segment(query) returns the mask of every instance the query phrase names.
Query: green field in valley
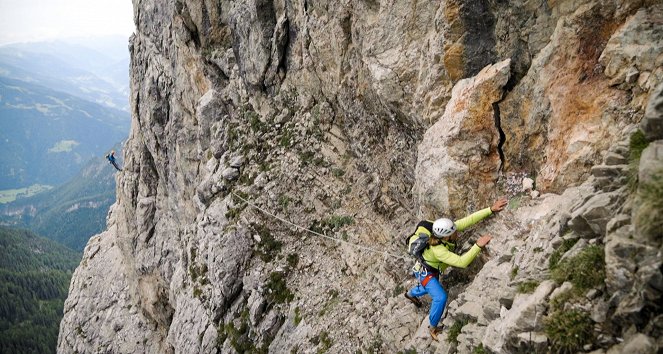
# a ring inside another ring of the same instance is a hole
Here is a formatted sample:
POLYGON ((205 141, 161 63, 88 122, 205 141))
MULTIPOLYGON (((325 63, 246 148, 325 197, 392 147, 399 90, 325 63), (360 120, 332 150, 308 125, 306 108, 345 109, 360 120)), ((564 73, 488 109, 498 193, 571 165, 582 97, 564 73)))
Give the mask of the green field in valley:
POLYGON ((53 188, 53 186, 47 185, 35 184, 25 188, 16 189, 0 190, 0 204, 8 203, 13 201, 20 197, 21 198, 29 197, 45 191, 49 190, 53 188))

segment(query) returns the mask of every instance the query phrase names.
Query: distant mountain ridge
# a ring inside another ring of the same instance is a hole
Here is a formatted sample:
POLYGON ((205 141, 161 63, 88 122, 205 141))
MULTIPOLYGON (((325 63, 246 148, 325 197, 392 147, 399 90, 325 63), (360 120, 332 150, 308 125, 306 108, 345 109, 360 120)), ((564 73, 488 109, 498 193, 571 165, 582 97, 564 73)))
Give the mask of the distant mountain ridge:
POLYGON ((39 84, 55 90, 65 92, 105 106, 128 111, 129 86, 128 81, 129 59, 128 55, 127 40, 120 37, 109 37, 96 39, 75 39, 46 42, 22 43, 0 46, 0 76, 39 84))

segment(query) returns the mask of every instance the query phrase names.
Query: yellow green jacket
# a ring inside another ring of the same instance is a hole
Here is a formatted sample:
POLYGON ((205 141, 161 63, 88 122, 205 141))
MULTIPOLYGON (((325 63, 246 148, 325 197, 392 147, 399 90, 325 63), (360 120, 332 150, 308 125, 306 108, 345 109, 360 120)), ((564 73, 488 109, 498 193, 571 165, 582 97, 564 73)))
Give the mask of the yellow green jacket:
MULTIPOLYGON (((423 253, 423 258, 430 267, 437 269, 442 272, 449 266, 464 268, 468 266, 480 252, 481 248, 475 244, 468 251, 461 255, 453 253, 455 247, 454 243, 443 241, 441 244, 428 247, 423 253)), ((492 214, 491 208, 485 208, 457 221, 453 221, 458 231, 461 232, 481 221, 492 214)), ((430 238, 432 234, 432 221, 423 221, 419 223, 415 232, 409 239, 409 244, 415 241, 419 234, 424 233, 430 238)))

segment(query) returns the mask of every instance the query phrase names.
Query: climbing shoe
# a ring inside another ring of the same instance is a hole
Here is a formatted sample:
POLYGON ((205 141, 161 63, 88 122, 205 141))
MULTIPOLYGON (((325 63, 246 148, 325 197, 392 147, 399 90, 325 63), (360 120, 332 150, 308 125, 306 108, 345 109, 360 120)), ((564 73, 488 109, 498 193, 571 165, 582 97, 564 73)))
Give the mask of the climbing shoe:
POLYGON ((431 337, 434 341, 438 341, 438 335, 442 333, 443 327, 443 326, 434 327, 430 326, 429 325, 429 330, 431 337))
POLYGON ((407 291, 404 295, 404 296, 410 301, 418 308, 422 307, 422 305, 421 301, 417 298, 409 295, 407 291))

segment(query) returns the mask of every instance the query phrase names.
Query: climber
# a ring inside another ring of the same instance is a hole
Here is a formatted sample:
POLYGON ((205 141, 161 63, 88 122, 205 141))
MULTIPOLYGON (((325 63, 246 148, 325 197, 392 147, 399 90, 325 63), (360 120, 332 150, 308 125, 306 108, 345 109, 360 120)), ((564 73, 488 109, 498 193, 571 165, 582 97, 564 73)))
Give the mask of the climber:
POLYGON ((106 157, 109 161, 118 171, 122 171, 122 170, 117 164, 115 156, 114 157, 115 152, 113 149, 106 157))
POLYGON ((422 221, 417 225, 416 232, 407 239, 410 246, 420 237, 426 236, 428 240, 428 245, 423 251, 422 256, 413 269, 413 275, 418 279, 419 283, 403 295, 417 307, 422 307, 421 299, 417 299, 426 294, 431 294, 432 302, 429 314, 429 331, 433 340, 438 341, 438 335, 442 330, 442 326, 437 327, 446 306, 447 295, 439 280, 439 275, 449 266, 464 268, 470 264, 485 245, 493 238, 489 235, 482 235, 468 251, 459 256, 453 252, 456 247, 455 242, 458 238, 458 231, 463 231, 496 212, 502 211, 508 203, 507 198, 499 198, 490 208, 486 208, 454 222, 446 218, 438 219, 434 222, 422 221))

